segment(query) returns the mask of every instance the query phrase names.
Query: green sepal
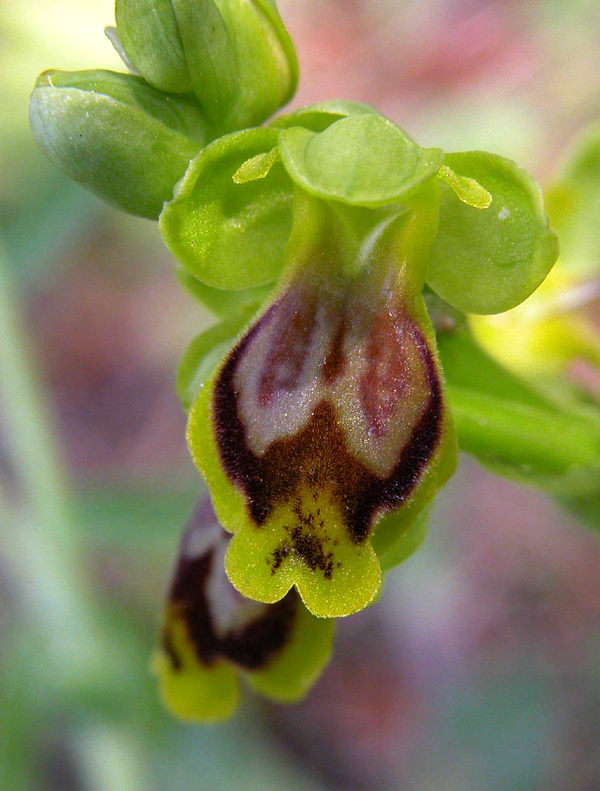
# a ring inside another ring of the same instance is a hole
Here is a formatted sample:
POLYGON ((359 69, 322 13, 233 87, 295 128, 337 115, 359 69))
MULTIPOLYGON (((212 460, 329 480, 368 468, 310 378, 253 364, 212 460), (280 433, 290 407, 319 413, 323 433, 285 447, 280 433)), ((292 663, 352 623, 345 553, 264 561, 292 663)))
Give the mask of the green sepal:
POLYGON ((198 394, 200 388, 212 373, 232 344, 233 340, 248 322, 257 308, 249 306, 240 311, 238 315, 229 318, 197 335, 190 343, 184 352, 179 362, 176 377, 176 390, 185 411, 189 411, 198 394))
POLYGON ((41 75, 32 94, 30 106, 31 128, 38 143, 52 162, 73 179, 118 208, 130 213, 156 220, 165 201, 172 199, 174 186, 185 172, 191 160, 204 145, 206 138, 206 122, 198 105, 190 98, 162 93, 151 87, 141 77, 102 70, 76 72, 47 71, 41 75))
POLYGON ((337 121, 349 116, 372 114, 370 115, 382 116, 377 109, 363 102, 328 100, 297 109, 292 113, 278 116, 271 121, 269 125, 274 128, 283 129, 294 127, 300 127, 315 132, 321 132, 337 121))
POLYGON ((504 157, 483 152, 474 151, 446 155, 444 162, 459 176, 473 179, 492 196, 491 205, 484 210, 465 205, 445 182, 441 184, 442 198, 439 233, 432 250, 426 279, 431 288, 452 306, 471 313, 491 314, 509 310, 527 298, 542 282, 552 267, 558 255, 558 245, 555 233, 550 229, 543 209, 542 194, 537 184, 522 168, 504 157))
POLYGON ((267 298, 273 287, 272 284, 242 290, 234 291, 213 288, 202 283, 192 275, 179 263, 175 262, 174 268, 176 277, 184 288, 197 300, 219 317, 230 317, 248 307, 261 305, 267 298))
POLYGON ((586 415, 560 409, 489 357, 465 331, 442 333, 437 337, 440 356, 447 380, 447 394, 454 418, 460 450, 475 456, 486 468, 498 475, 542 489, 552 495, 583 495, 596 489, 600 468, 600 430, 598 422, 586 415))
POLYGON ((255 690, 264 696, 277 701, 291 703, 304 697, 316 681, 329 661, 332 652, 335 623, 334 619, 316 618, 301 604, 297 614, 297 621, 290 639, 283 650, 263 669, 256 671, 243 671, 242 675, 255 690))
POLYGON ((556 179, 545 191, 547 210, 553 225, 559 235, 561 250, 561 259, 571 270, 583 276, 595 273, 599 270, 600 224, 600 123, 596 122, 584 129, 571 146, 560 169, 556 179))
POLYGON ((125 53, 143 76, 158 88, 183 92, 193 91, 213 124, 223 132, 260 124, 294 95, 298 79, 298 66, 293 44, 274 3, 269 0, 117 0, 116 15, 118 29, 125 53))
POLYGON ((309 193, 321 198, 336 200, 346 204, 373 208, 403 201, 436 174, 443 162, 443 152, 439 149, 422 149, 388 119, 375 114, 356 114, 341 118, 319 133, 300 127, 282 129, 279 141, 280 154, 285 167, 293 181, 309 193))
POLYGON ((285 247, 291 228, 292 184, 281 163, 275 163, 266 177, 243 184, 235 184, 233 176, 242 164, 258 154, 271 151, 277 144, 278 133, 275 129, 259 128, 246 130, 228 135, 208 145, 192 163, 176 189, 174 199, 164 207, 160 220, 160 229, 167 247, 189 272, 200 281, 215 288, 237 290, 268 284, 277 278, 283 265, 285 247))

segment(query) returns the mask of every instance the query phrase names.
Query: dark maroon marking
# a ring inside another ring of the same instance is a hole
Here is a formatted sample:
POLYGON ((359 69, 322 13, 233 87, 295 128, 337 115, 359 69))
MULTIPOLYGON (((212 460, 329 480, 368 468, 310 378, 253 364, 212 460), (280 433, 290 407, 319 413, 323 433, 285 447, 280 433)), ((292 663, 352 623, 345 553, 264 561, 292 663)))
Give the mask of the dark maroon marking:
POLYGON ((290 553, 290 548, 287 542, 283 541, 272 553, 270 557, 272 560, 267 559, 267 562, 270 566, 272 575, 274 574, 288 556, 290 553))
POLYGON ((258 386, 258 396, 261 407, 267 406, 282 392, 289 392, 296 388, 303 368, 307 350, 310 346, 316 318, 316 302, 314 292, 301 291, 299 294, 287 295, 282 300, 291 304, 283 306, 282 314, 276 319, 276 331, 266 368, 261 373, 258 386), (281 367, 285 369, 282 374, 281 367))
POLYGON ((344 340, 347 329, 345 320, 343 318, 338 324, 329 349, 321 368, 321 379, 325 384, 330 385, 343 374, 346 366, 346 361, 343 349, 344 340))
MULTIPOLYGON (((259 616, 237 629, 220 636, 215 630, 207 592, 208 582, 212 571, 214 550, 211 546, 204 555, 191 560, 180 554, 169 595, 169 605, 174 616, 183 620, 198 658, 204 665, 209 666, 219 659, 225 658, 245 668, 255 670, 265 667, 277 652, 284 647, 289 638, 294 625, 299 603, 298 595, 292 590, 280 601, 264 608, 259 616)), ((162 637, 162 646, 170 661, 173 671, 178 672, 183 669, 183 663, 175 648, 167 621, 162 637)), ((191 518, 196 519, 206 510, 200 507, 191 518)), ((213 572, 225 575, 224 569, 220 568, 213 572)), ((209 505, 210 512, 215 520, 214 513, 209 505)))
MULTIPOLYGON (((191 640, 194 646, 199 659, 206 665, 212 664, 218 657, 218 642, 214 633, 207 597, 207 584, 212 565, 213 553, 211 553, 191 561, 180 557, 169 597, 169 602, 178 616, 184 620, 191 640)), ((173 645, 169 635, 172 652, 173 645)), ((181 669, 181 659, 179 665, 181 669)))
POLYGON ((298 605, 298 597, 294 591, 290 591, 282 600, 268 606, 261 617, 250 622, 241 629, 227 634, 220 641, 220 648, 224 656, 239 665, 250 670, 257 670, 265 666, 268 662, 285 644, 288 640, 296 618, 298 605))
POLYGON ((261 458, 254 455, 247 443, 243 423, 238 412, 238 395, 234 382, 236 370, 246 348, 278 303, 274 303, 269 310, 248 332, 231 352, 215 384, 213 408, 217 440, 223 465, 231 480, 244 492, 251 517, 258 527, 264 524, 276 504, 288 501, 296 494, 301 475, 317 489, 325 483, 331 485, 342 506, 346 528, 351 539, 358 544, 369 536, 374 517, 379 511, 400 506, 416 486, 441 437, 444 408, 441 387, 433 356, 425 338, 411 321, 410 330, 421 356, 430 390, 427 403, 421 416, 390 475, 384 479, 376 476, 349 451, 344 435, 337 423, 334 405, 324 400, 318 404, 306 426, 294 437, 275 441, 261 458))
POLYGON ((329 540, 328 535, 323 535, 324 521, 318 518, 319 513, 305 512, 302 508, 302 504, 298 500, 293 507, 293 511, 298 520, 298 524, 285 526, 289 539, 284 539, 271 554, 267 559, 272 576, 291 553, 304 562, 311 571, 321 570, 325 579, 331 579, 335 565, 333 553, 325 551, 325 545, 329 540))

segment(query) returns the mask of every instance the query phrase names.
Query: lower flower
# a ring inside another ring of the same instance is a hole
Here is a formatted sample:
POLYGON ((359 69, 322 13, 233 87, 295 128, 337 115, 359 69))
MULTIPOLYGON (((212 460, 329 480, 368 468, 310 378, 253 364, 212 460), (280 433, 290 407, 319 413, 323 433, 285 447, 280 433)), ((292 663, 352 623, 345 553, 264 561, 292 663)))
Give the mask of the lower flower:
POLYGON ((303 606, 298 595, 292 591, 276 604, 266 605, 243 598, 226 579, 222 560, 231 538, 218 523, 207 497, 197 508, 185 531, 165 613, 160 642, 153 659, 153 669, 159 679, 162 698, 166 706, 174 715, 187 720, 214 721, 225 719, 235 711, 239 696, 239 676, 261 693, 278 701, 288 702, 301 698, 317 679, 329 659, 333 634, 333 621, 316 619, 303 606))

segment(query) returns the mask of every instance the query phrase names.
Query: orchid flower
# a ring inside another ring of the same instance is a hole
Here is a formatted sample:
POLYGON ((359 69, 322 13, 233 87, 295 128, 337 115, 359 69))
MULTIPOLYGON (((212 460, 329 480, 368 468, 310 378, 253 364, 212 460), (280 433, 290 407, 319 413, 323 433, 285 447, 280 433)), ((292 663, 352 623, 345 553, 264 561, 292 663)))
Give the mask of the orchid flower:
POLYGON ((518 306, 545 280, 558 255, 557 237, 549 227, 538 185, 521 167, 505 158, 479 151, 452 153, 422 146, 368 104, 328 101, 269 119, 294 94, 298 76, 294 48, 272 0, 116 0, 116 27, 108 35, 131 72, 46 72, 31 95, 31 126, 38 142, 59 168, 121 210, 156 220, 183 286, 221 319, 193 339, 180 361, 176 386, 188 419, 187 443, 212 498, 194 513, 183 539, 154 662, 165 704, 179 717, 203 720, 223 719, 236 707, 239 676, 275 700, 298 699, 317 678, 329 655, 333 618, 353 614, 376 600, 385 572, 411 555, 424 539, 431 501, 456 468, 457 445, 496 471, 551 491, 596 492, 600 457, 599 424, 587 415, 558 412, 487 356, 467 329, 465 314, 498 314, 518 306))

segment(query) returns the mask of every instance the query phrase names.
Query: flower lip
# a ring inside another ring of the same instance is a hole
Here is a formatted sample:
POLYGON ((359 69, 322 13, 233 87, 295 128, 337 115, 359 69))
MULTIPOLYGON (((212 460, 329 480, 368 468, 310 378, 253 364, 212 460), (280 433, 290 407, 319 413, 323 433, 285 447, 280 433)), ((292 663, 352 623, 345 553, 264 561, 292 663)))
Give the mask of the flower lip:
MULTIPOLYGON (((200 392, 190 414, 188 437, 196 462, 207 479, 220 520, 234 534, 224 562, 229 579, 243 595, 268 604, 281 600, 294 585, 311 613, 322 618, 340 617, 359 611, 373 600, 381 584, 381 568, 371 537, 379 520, 387 513, 396 515, 401 533, 452 471, 455 449, 434 350, 433 334, 421 295, 422 256, 427 250, 417 208, 382 220, 379 212, 333 207, 298 190, 295 199, 295 217, 285 277, 271 303, 239 339, 200 392)), ((425 235, 434 226, 426 217, 425 235)))
MULTIPOLYGON (((235 382, 235 375, 249 345, 276 313, 278 303, 274 303, 230 354, 215 384, 214 417, 222 462, 230 478, 244 490, 252 518, 258 526, 264 525, 278 500, 287 499, 296 488, 300 470, 307 468, 310 457, 305 450, 319 446, 319 451, 328 458, 326 469, 314 469, 315 483, 320 484, 319 473, 332 482, 332 456, 335 456, 337 491, 343 503, 347 529, 353 542, 360 543, 368 536, 374 516, 381 510, 396 507, 406 500, 418 482, 421 472, 434 452, 441 434, 443 406, 440 383, 432 355, 420 330, 413 323, 411 333, 422 360, 429 389, 428 401, 420 417, 390 474, 385 477, 377 476, 352 454, 338 422, 335 409, 329 400, 320 400, 306 425, 296 436, 279 440, 272 444, 262 456, 256 455, 248 444, 245 427, 239 411, 240 394, 235 382)), ((327 579, 332 574, 322 549, 312 542, 293 541, 296 553, 311 567, 319 568, 327 579)), ((342 331, 341 323, 330 354, 324 358, 323 376, 328 382, 340 376, 343 368, 339 335, 342 331)), ((380 414, 391 408, 388 403, 372 409, 371 434, 380 433, 384 419, 380 414)), ((315 517, 303 516, 297 503, 293 508, 300 522, 315 517)), ((368 411, 369 402, 366 397, 363 402, 368 411)))

